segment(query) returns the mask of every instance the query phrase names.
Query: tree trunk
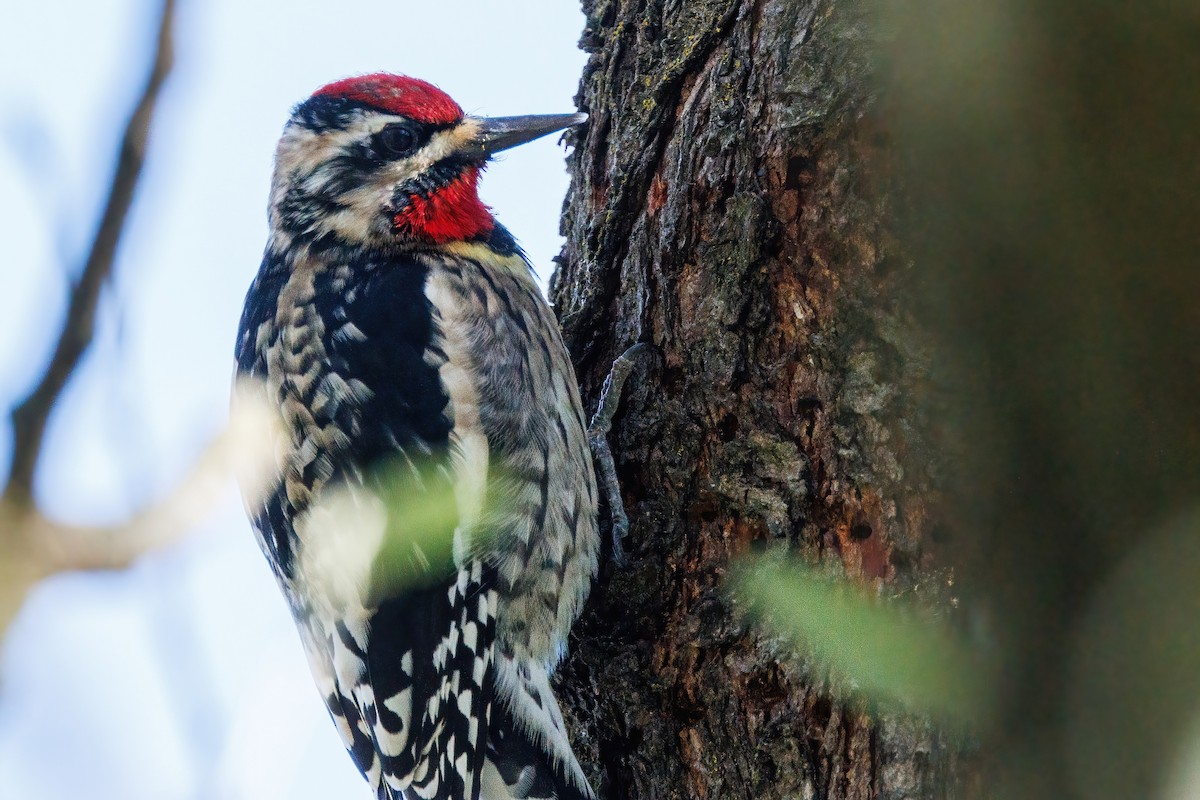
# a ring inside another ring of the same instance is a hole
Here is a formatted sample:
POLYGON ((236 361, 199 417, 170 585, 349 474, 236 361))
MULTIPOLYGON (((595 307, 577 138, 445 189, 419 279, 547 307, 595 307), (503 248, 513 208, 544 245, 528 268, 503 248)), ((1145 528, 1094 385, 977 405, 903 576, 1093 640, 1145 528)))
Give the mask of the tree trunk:
POLYGON ((591 120, 571 159, 573 184, 563 222, 568 243, 551 291, 587 397, 594 400, 614 358, 634 342, 650 342, 655 353, 630 380, 611 438, 631 528, 627 569, 606 560, 559 677, 566 712, 576 725, 576 748, 604 798, 920 798, 961 796, 961 748, 926 726, 871 713, 862 702, 839 701, 742 622, 723 584, 731 561, 757 547, 784 546, 812 560, 839 559, 849 577, 884 592, 940 592, 934 565, 936 469, 920 394, 928 375, 923 338, 906 309, 909 264, 893 232, 889 137, 880 120, 871 82, 876 28, 858 6, 834 0, 585 0, 587 64, 579 101, 591 120))

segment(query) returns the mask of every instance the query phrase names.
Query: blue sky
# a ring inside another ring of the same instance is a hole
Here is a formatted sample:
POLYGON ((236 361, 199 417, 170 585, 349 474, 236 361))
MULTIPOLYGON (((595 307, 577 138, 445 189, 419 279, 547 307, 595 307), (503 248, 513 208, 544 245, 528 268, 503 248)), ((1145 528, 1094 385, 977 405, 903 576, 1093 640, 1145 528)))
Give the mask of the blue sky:
MULTIPOLYGON (((500 115, 569 112, 585 56, 575 48, 584 20, 575 2, 297 2, 279 3, 182 0, 176 28, 177 60, 152 132, 148 162, 101 314, 97 344, 54 416, 37 491, 41 505, 64 520, 110 522, 160 494, 180 476, 225 418, 236 321, 265 240, 265 206, 274 144, 291 106, 321 84, 346 75, 384 69, 435 81, 472 113, 500 115)), ((295 633, 231 489, 211 520, 178 545, 116 575, 62 575, 39 586, 9 634, 0 664, 0 797, 24 800, 88 797, 94 800, 370 797, 345 756, 310 682, 295 633)), ((64 307, 66 282, 91 234, 123 124, 146 69, 155 5, 145 0, 10 4, 0 38, 0 233, 9 251, 0 266, 0 399, 7 410, 42 369, 64 307)), ((481 194, 527 249, 544 279, 559 248, 558 217, 567 183, 562 150, 551 137, 513 151, 486 173, 481 194)), ((0 425, 0 449, 10 447, 11 431, 0 425)))

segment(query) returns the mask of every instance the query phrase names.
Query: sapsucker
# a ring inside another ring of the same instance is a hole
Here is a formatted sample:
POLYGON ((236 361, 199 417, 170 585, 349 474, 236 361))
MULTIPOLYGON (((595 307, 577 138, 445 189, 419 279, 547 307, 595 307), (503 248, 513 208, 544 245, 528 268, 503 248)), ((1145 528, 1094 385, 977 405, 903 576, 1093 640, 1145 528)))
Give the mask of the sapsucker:
POLYGON ((477 179, 493 153, 584 121, 582 114, 487 119, 469 116, 448 96, 427 82, 383 73, 329 83, 295 108, 278 145, 269 209, 270 234, 262 264, 247 296, 236 345, 237 372, 256 379, 283 417, 278 473, 267 499, 248 507, 259 541, 296 619, 317 685, 351 756, 381 798, 592 798, 591 791, 570 746, 549 679, 595 573, 598 554, 596 489, 577 384, 556 320, 535 283, 525 254, 477 196, 477 179))

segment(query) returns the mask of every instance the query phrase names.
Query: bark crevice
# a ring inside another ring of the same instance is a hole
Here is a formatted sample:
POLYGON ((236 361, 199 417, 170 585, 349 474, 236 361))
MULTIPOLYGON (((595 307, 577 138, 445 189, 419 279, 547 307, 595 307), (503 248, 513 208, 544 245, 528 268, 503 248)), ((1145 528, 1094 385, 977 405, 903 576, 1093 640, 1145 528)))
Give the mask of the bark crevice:
POLYGON ((891 227, 892 184, 888 138, 875 117, 870 19, 853 3, 702 0, 586 4, 585 49, 591 52, 578 99, 591 120, 571 159, 573 185, 562 225, 568 241, 551 291, 587 397, 594 401, 612 360, 634 341, 648 341, 658 350, 628 382, 611 439, 630 525, 628 570, 603 567, 558 680, 580 755, 604 798, 889 798, 935 796, 927 762, 941 769, 954 755, 919 745, 914 722, 886 719, 793 660, 782 664, 778 647, 745 626, 725 589, 730 564, 754 548, 785 548, 802 557, 838 564, 849 578, 886 592, 916 586, 931 567, 929 472, 907 466, 930 456, 924 420, 913 400, 928 372, 921 335, 902 310, 908 269, 891 227))

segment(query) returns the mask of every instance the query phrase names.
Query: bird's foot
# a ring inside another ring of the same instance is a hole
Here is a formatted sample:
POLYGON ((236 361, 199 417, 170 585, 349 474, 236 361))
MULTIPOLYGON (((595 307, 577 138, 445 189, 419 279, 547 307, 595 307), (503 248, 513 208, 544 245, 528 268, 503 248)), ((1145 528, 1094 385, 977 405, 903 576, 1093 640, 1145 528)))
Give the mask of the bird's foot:
POLYGON ((600 484, 610 508, 613 562, 620 568, 627 565, 628 559, 623 546, 623 540, 629 529, 629 522, 625 510, 616 473, 614 458, 607 438, 621 397, 625 381, 636 365, 638 357, 650 349, 650 344, 638 343, 629 348, 616 359, 603 385, 597 410, 590 423, 588 430, 589 443, 598 466, 600 484))

